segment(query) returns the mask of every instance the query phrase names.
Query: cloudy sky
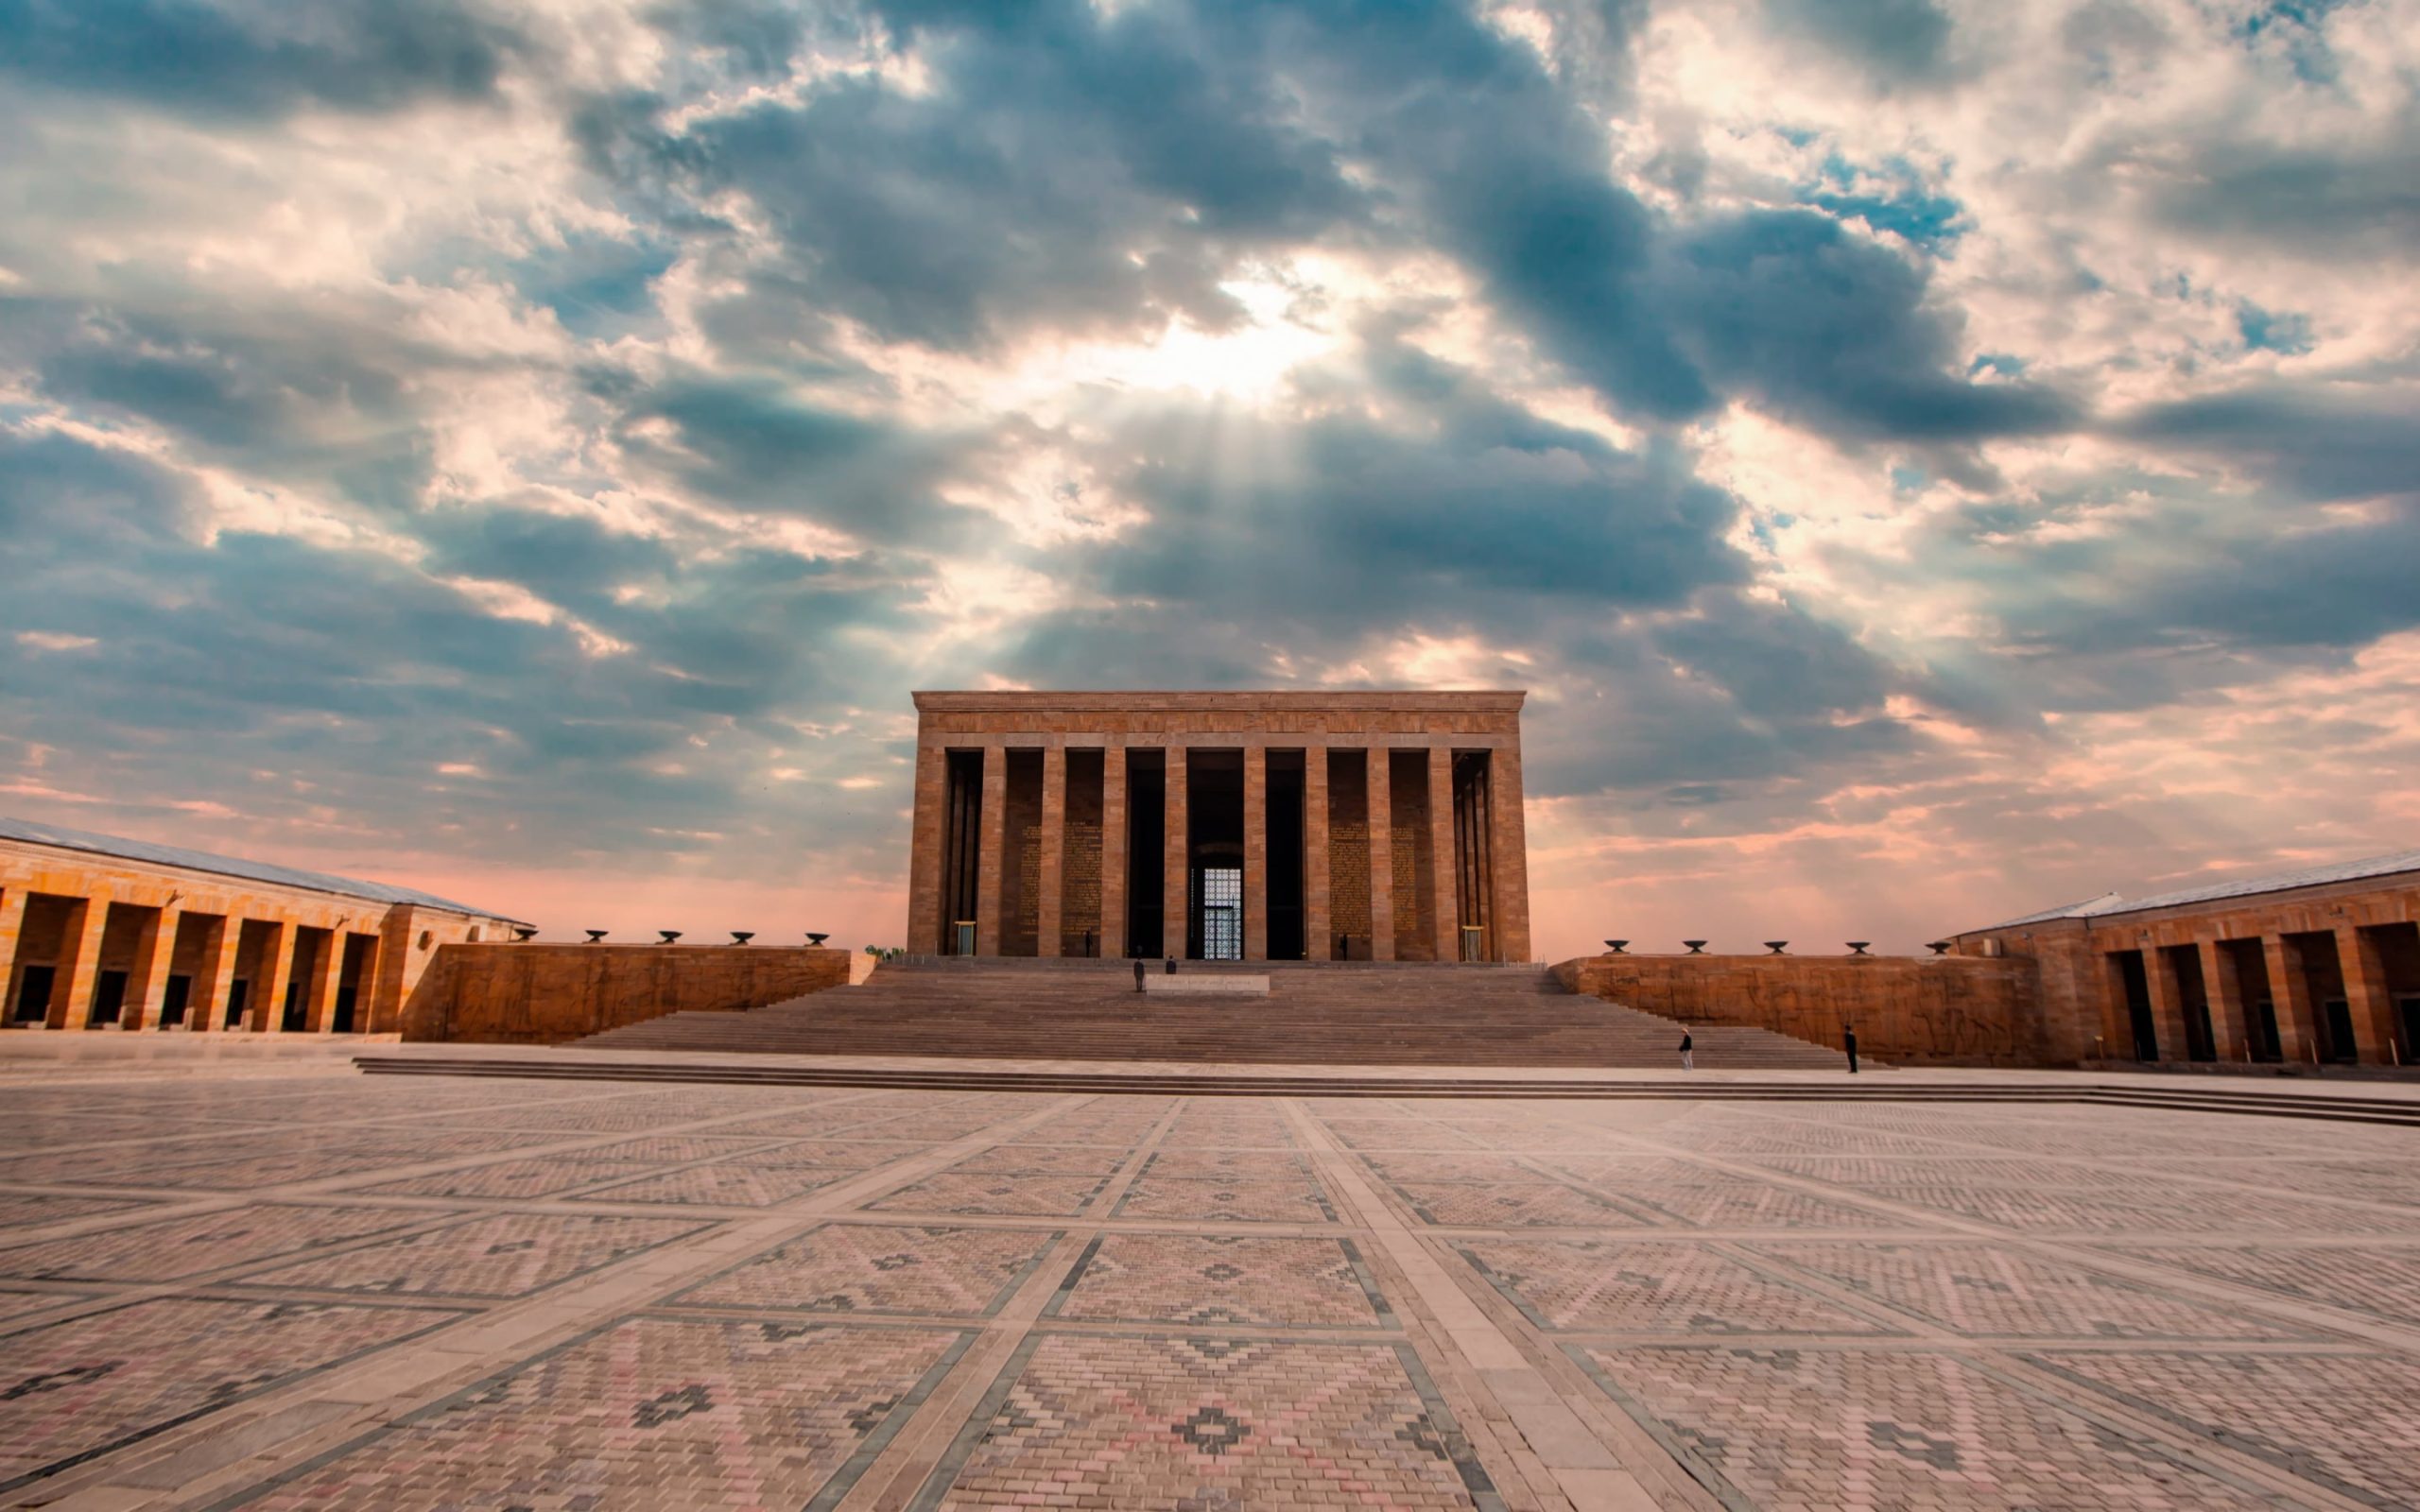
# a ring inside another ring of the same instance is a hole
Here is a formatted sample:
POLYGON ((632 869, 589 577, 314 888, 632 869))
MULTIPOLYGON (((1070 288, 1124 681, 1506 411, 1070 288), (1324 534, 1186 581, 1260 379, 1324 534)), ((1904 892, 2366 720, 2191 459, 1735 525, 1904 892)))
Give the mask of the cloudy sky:
POLYGON ((2420 0, 1121 0, 796 6, 755 0, 0 0, 0 812, 420 884, 547 927, 829 929, 850 944, 900 936, 914 687, 1527 686, 1531 877, 1548 959, 1599 938, 1918 942, 2060 900, 2420 845, 2420 0))

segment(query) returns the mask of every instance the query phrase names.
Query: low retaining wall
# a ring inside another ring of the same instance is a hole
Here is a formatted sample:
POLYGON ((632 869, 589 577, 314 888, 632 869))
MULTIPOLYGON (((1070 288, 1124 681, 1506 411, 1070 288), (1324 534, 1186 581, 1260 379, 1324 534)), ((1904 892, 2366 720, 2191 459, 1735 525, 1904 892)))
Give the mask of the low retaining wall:
POLYGON ((752 1008, 850 983, 851 953, 842 950, 772 947, 484 943, 442 945, 405 1007, 404 1037, 406 1041, 551 1044, 674 1012, 752 1008))
POLYGON ((1743 955, 1605 955, 1566 960, 1551 969, 1568 989, 1690 1023, 1748 1025, 1839 1049, 1844 1026, 1855 1025, 1861 1055, 1894 1063, 2018 1067, 2044 1065, 2035 963, 2029 958, 1743 955))

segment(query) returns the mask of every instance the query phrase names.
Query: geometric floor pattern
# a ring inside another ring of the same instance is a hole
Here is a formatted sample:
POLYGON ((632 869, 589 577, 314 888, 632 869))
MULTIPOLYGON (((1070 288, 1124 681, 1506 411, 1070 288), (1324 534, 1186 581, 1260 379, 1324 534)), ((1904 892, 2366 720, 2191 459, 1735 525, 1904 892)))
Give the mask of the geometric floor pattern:
POLYGON ((8 1078, 17 1144, 0 1166, 0 1503, 174 1508, 946 1508, 1004 1506, 1789 1509, 2420 1508, 2420 1131, 2111 1107, 1107 1096, 363 1077, 331 1064, 8 1078))

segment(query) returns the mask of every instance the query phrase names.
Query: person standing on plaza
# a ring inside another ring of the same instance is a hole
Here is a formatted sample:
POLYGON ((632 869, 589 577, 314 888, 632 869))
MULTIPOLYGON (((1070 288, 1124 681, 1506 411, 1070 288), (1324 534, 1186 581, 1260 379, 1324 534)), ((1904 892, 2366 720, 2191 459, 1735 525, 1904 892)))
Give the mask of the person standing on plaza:
POLYGON ((1679 1049, 1682 1069, 1688 1071, 1693 1070, 1693 1038, 1685 1029, 1679 1049))

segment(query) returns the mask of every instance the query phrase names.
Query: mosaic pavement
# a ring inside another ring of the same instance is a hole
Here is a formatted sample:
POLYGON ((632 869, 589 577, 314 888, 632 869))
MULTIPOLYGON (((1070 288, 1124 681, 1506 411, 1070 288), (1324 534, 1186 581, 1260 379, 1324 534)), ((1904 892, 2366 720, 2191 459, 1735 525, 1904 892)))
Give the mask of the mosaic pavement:
POLYGON ((1383 1507, 1725 1510, 2420 1508, 2420 1131, 2151 1110, 1871 1104, 1168 1098, 363 1078, 333 1069, 9 1079, 18 1139, 0 1167, 0 1506, 502 1508, 1383 1507))

